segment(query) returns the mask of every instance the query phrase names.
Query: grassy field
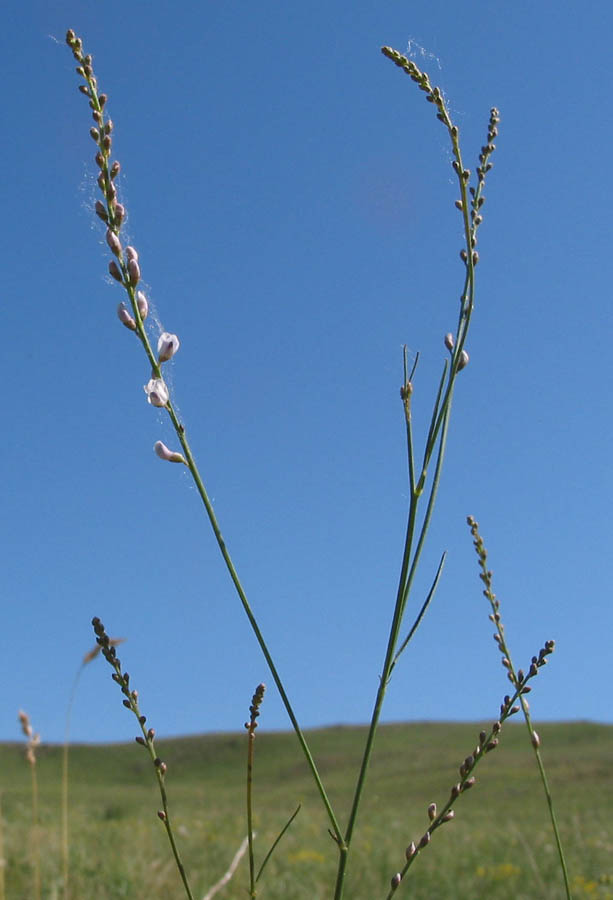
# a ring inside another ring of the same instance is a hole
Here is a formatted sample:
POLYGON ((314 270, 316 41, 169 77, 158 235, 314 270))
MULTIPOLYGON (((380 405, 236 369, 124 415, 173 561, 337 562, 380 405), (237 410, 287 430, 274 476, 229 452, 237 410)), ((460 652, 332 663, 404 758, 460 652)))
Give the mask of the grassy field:
MULTIPOLYGON (((510 898, 561 898, 563 890, 541 787, 524 727, 519 723, 505 727, 500 747, 477 768, 477 785, 456 803, 456 819, 436 832, 396 895, 414 898, 510 898)), ((169 853, 164 830, 156 815, 160 800, 146 750, 132 745, 73 746, 70 758, 70 843, 72 900, 180 898, 184 895, 169 853)), ((446 801, 460 762, 473 748, 481 724, 416 723, 382 727, 353 852, 347 896, 350 900, 374 900, 385 897, 390 877, 403 866, 405 846, 426 831, 428 803, 446 801)), ((167 785, 178 838, 195 895, 200 898, 224 872, 246 832, 244 806, 246 734, 223 734, 159 741, 157 750, 168 765, 167 785)), ((274 900, 331 898, 337 853, 293 734, 260 732, 257 737, 255 766, 256 848, 260 860, 298 802, 303 807, 264 874, 257 896, 274 900)), ((575 897, 613 898, 613 727, 584 723, 538 725, 568 859, 575 897)), ((4 852, 4 895, 9 900, 32 900, 30 857, 31 821, 30 775, 21 744, 3 744, 0 780, 4 852)), ((61 747, 42 747, 39 751, 38 774, 40 790, 43 898, 62 898, 60 850, 61 747)), ((345 819, 364 735, 363 728, 339 727, 310 732, 310 743, 341 822, 345 819)), ((245 898, 247 864, 244 858, 232 882, 216 896, 220 898, 245 898)))

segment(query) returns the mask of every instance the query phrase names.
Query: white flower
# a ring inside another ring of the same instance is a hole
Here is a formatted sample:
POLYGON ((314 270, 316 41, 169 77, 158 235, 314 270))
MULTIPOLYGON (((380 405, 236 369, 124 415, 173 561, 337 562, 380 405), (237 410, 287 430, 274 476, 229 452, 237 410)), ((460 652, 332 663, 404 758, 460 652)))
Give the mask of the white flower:
POLYGON ((152 378, 144 388, 147 395, 148 402, 156 407, 163 408, 168 404, 169 398, 169 394, 168 389, 163 379, 159 378, 152 378))
POLYGON ((158 342, 158 354, 160 363, 167 361, 178 351, 180 344, 179 339, 177 335, 165 332, 160 335, 158 342))
POLYGON ((154 446, 154 451, 161 459, 172 462, 187 464, 185 458, 178 452, 171 451, 162 441, 157 441, 154 446))

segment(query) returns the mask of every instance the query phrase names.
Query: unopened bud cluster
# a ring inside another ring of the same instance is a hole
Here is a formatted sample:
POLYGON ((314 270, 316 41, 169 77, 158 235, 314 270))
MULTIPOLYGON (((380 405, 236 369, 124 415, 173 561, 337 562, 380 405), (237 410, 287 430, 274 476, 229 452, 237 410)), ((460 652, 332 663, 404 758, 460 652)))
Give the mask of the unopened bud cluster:
POLYGON ((250 716, 250 720, 245 723, 245 727, 252 736, 257 727, 257 719, 260 714, 260 707, 263 700, 266 687, 264 683, 260 683, 257 687, 253 695, 251 704, 249 708, 250 716))
MULTIPOLYGON (((493 637, 499 648, 501 655, 501 663, 507 671, 507 677, 515 688, 515 697, 529 693, 532 688, 526 683, 538 674, 538 670, 547 663, 547 657, 555 650, 555 644, 553 640, 546 641, 544 646, 539 650, 538 656, 532 656, 530 667, 526 673, 521 668, 516 673, 511 662, 510 655, 506 644, 504 627, 501 620, 500 605, 492 588, 492 581, 493 573, 487 566, 487 552, 476 521, 472 516, 468 516, 467 520, 473 539, 473 544, 477 554, 480 571, 479 576, 485 586, 483 593, 490 603, 492 611, 489 617, 496 628, 493 637)), ((514 701, 507 696, 501 707, 501 716, 513 714, 519 708, 511 706, 514 701)))
POLYGON ((92 624, 96 640, 102 654, 113 669, 112 679, 118 684, 124 697, 123 706, 131 710, 137 718, 143 734, 134 738, 139 745, 148 747, 157 772, 162 777, 166 774, 167 766, 155 754, 154 742, 155 732, 153 728, 146 728, 146 716, 141 714, 138 703, 138 692, 130 687, 130 675, 126 672, 122 672, 120 660, 116 653, 115 646, 118 641, 109 637, 102 622, 98 617, 93 617, 92 624))
MULTIPOLYGON (((96 215, 106 224, 106 242, 113 258, 109 262, 108 269, 110 276, 124 287, 128 295, 130 303, 121 302, 117 308, 117 317, 128 330, 137 333, 151 359, 153 355, 143 325, 149 313, 149 303, 144 292, 136 289, 141 279, 141 271, 138 252, 132 245, 123 247, 120 235, 126 216, 126 209, 118 200, 115 181, 121 170, 120 163, 116 160, 111 162, 113 121, 105 117, 106 95, 98 93, 97 80, 93 72, 91 55, 84 55, 82 41, 70 29, 66 35, 66 41, 77 63, 77 72, 85 81, 79 85, 79 91, 88 97, 94 123, 89 133, 97 148, 94 160, 99 171, 97 182, 104 198, 95 202, 96 215)), ((167 407, 170 399, 168 389, 161 375, 160 366, 171 359, 181 346, 177 335, 164 332, 158 339, 158 364, 154 368, 151 379, 144 388, 149 404, 162 408, 167 407)), ((162 442, 157 442, 154 449, 158 457, 173 462, 186 462, 181 454, 168 450, 162 442)))
MULTIPOLYGON (((490 159, 495 149, 494 140, 498 133, 499 113, 496 108, 491 108, 490 115, 487 143, 482 146, 476 171, 477 177, 477 187, 469 186, 468 190, 471 196, 470 227, 467 238, 470 248, 470 256, 473 267, 479 262, 479 255, 476 249, 477 243, 477 230, 483 219, 481 210, 485 201, 483 193, 486 173, 494 166, 490 159)), ((462 184, 466 185, 470 177, 470 172, 466 169, 462 169, 458 160, 453 160, 452 165, 462 184)), ((468 266, 469 256, 469 250, 463 248, 459 253, 463 262, 468 266)), ((464 215, 464 200, 460 199, 455 201, 456 208, 464 215)), ((468 220, 465 219, 468 227, 468 220)))
POLYGON ((403 70, 418 86, 426 95, 426 100, 437 107, 437 117, 450 131, 453 137, 457 138, 459 133, 457 127, 452 124, 447 111, 440 88, 431 86, 428 74, 421 71, 414 62, 391 47, 385 46, 381 48, 381 52, 397 66, 403 70))
POLYGON ((417 843, 413 841, 406 847, 405 854, 406 863, 402 871, 393 876, 391 880, 391 893, 393 893, 399 885, 402 879, 418 854, 430 844, 432 839, 432 833, 443 824, 452 821, 455 815, 454 811, 450 808, 451 804, 451 799, 440 814, 437 814, 437 804, 433 802, 427 807, 427 815, 429 822, 429 826, 417 843))

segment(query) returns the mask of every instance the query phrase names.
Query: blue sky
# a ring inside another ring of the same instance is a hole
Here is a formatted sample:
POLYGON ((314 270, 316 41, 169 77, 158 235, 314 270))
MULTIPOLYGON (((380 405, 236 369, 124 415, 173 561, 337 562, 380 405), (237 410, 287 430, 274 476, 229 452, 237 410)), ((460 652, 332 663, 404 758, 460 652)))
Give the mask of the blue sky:
MULTIPOLYGON (((93 644, 90 619, 98 614, 112 634, 127 638, 121 655, 159 736, 241 728, 256 683, 271 681, 231 586, 186 470, 160 462, 151 450, 156 439, 174 445, 170 425, 145 401, 146 361, 135 340, 115 319, 121 290, 105 276, 109 255, 92 205, 97 197, 88 111, 64 37, 67 26, 82 36, 110 105, 129 238, 139 251, 144 281, 164 328, 183 342, 169 369, 175 398, 239 572, 304 726, 367 721, 377 687, 399 568, 407 501, 403 416, 399 396, 403 344, 420 357, 414 396, 417 435, 423 433, 445 353, 442 337, 455 323, 462 276, 460 220, 446 134, 416 86, 379 53, 384 43, 406 52, 442 87, 461 134, 465 161, 473 170, 494 103, 502 118, 480 234, 477 303, 468 347, 472 360, 459 381, 440 497, 412 606, 420 605, 443 549, 450 554, 438 594, 417 637, 393 675, 384 720, 492 720, 506 689, 465 519, 470 512, 481 524, 515 662, 523 666, 549 637, 558 647, 531 694, 534 718, 612 720, 608 636, 611 630, 611 440, 609 363, 612 334, 610 48, 613 11, 608 4, 485 4, 378 2, 120 4, 114 1, 12 4, 1 35, 4 78, 4 287, 3 594, 1 739, 18 739, 17 709, 25 708, 46 741, 61 741, 70 687, 83 655, 93 644)), ((129 739, 136 732, 101 659, 84 669, 74 704, 72 735, 86 741, 129 739)), ((280 702, 271 689, 262 712, 261 728, 288 727, 280 702)))

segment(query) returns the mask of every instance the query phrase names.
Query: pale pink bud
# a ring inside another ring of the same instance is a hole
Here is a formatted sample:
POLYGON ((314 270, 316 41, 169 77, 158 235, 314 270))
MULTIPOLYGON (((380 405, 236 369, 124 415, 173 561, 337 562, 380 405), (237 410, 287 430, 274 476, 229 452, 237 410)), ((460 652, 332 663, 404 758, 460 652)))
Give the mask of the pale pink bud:
POLYGON ((95 205, 95 209, 96 213, 105 223, 108 222, 108 217, 106 209, 103 203, 98 200, 95 205))
POLYGON ((130 314, 127 309, 123 302, 118 305, 117 314, 119 319, 128 329, 132 330, 136 330, 136 323, 134 319, 130 314))
POLYGON ((408 846, 405 851, 405 855, 408 862, 415 854, 416 852, 416 847, 414 842, 411 842, 408 846))
POLYGON ((400 884, 401 883, 402 877, 400 873, 396 873, 392 878, 390 883, 391 885, 392 890, 396 890, 400 884))
POLYGON ((128 271, 130 279, 130 283, 134 288, 137 284, 140 279, 140 269, 138 263, 135 259, 128 259, 128 271))
POLYGON ((540 738, 537 732, 536 731, 532 731, 531 740, 532 744, 535 749, 538 749, 540 745, 540 738))
POLYGON ((108 245, 112 252, 115 256, 119 256, 122 251, 121 243, 117 235, 114 231, 109 228, 106 233, 106 240, 108 245))
POLYGON ((143 292, 139 291, 136 295, 136 299, 137 305, 141 318, 143 321, 147 318, 149 309, 147 298, 143 292))
POLYGON ((130 246, 125 247, 125 252, 128 260, 133 260, 138 261, 138 254, 134 247, 130 246))
POLYGON ((457 368, 457 371, 461 371, 467 365, 469 361, 469 357, 468 353, 463 349, 460 354, 459 360, 457 368))
POLYGON ((112 277, 119 282, 123 282, 122 274, 115 260, 112 260, 109 264, 109 272, 112 277))
POLYGON ((118 226, 121 223, 125 216, 125 208, 120 202, 115 202, 113 206, 113 211, 115 220, 118 226))
POLYGON ((437 807, 436 803, 431 803, 428 808, 428 816, 430 820, 431 821, 432 821, 436 818, 437 812, 437 807))
POLYGON ((169 360, 178 350, 180 346, 180 342, 177 335, 165 332, 160 335, 158 342, 158 348, 159 362, 161 363, 169 360))
POLYGON ((152 378, 144 388, 147 395, 148 402, 156 407, 163 408, 168 404, 169 398, 169 393, 166 385, 163 379, 157 378, 152 378))
POLYGON ((445 335, 444 342, 445 346, 450 352, 453 350, 455 342, 454 337, 452 333, 448 333, 445 335))
POLYGON ((154 446, 154 451, 159 458, 170 462, 187 464, 185 459, 181 453, 172 451, 161 441, 157 441, 154 446))

